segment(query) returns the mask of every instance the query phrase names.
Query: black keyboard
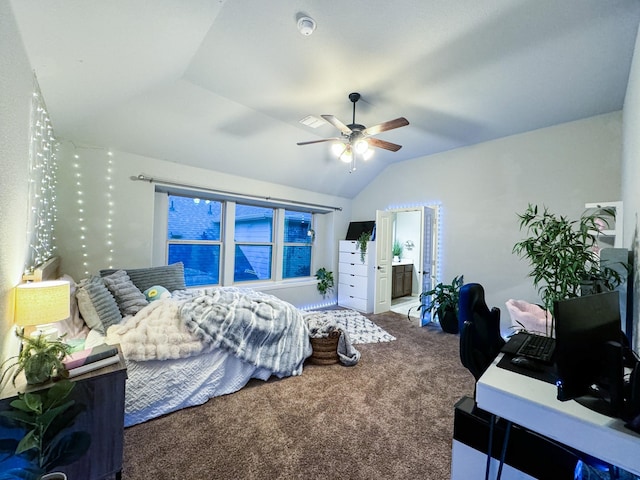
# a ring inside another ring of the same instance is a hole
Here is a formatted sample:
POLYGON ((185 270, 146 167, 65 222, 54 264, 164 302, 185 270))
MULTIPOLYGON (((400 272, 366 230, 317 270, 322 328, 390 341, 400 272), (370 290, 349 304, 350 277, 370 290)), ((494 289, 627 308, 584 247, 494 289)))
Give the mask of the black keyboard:
POLYGON ((522 356, 546 363, 551 363, 556 343, 554 338, 541 335, 528 334, 515 354, 518 356, 522 356))

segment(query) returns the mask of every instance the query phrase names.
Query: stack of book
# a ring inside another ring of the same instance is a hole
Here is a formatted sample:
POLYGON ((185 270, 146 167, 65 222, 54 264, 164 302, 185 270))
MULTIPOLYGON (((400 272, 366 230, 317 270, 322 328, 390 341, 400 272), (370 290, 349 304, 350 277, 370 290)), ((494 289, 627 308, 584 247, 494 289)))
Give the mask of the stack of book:
POLYGON ((70 378, 117 363, 120 359, 117 347, 111 345, 103 344, 98 346, 86 349, 67 355, 63 361, 63 364, 67 370, 70 378))

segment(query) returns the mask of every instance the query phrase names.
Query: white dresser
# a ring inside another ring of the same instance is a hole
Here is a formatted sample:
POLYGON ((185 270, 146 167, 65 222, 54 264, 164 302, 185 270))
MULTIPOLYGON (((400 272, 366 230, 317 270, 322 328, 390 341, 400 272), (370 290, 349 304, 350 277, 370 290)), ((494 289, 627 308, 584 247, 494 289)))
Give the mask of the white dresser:
POLYGON ((350 308, 366 313, 373 313, 374 298, 376 243, 370 241, 367 245, 367 251, 362 262, 360 252, 355 241, 346 241, 340 241, 339 249, 338 305, 350 308))

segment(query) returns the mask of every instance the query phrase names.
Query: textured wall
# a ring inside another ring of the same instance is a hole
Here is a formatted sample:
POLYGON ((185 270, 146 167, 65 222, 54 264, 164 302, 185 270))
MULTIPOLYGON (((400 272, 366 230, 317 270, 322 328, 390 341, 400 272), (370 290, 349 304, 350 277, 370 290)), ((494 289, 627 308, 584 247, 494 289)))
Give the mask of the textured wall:
POLYGON ((514 244, 525 236, 519 232, 517 213, 525 210, 529 202, 547 206, 554 211, 577 219, 587 202, 620 200, 621 196, 621 174, 622 116, 620 111, 547 128, 392 165, 373 181, 354 201, 352 207, 354 218, 374 217, 376 210, 392 206, 422 203, 440 203, 442 220, 441 269, 443 280, 448 281, 456 275, 463 274, 466 282, 477 282, 485 285, 488 303, 502 308, 503 319, 508 319, 505 302, 512 297, 538 303, 538 297, 527 274, 528 264, 511 253, 514 244))
POLYGON ((2 174, 0 178, 0 345, 3 359, 16 352, 17 342, 10 332, 13 320, 12 289, 20 281, 26 255, 27 241, 27 227, 26 220, 28 209, 29 122, 33 81, 31 68, 8 0, 0 0, 0 160, 2 167, 2 174))
MULTIPOLYGON (((170 162, 115 150, 109 157, 107 149, 94 147, 85 148, 65 142, 60 150, 58 178, 59 192, 57 235, 63 270, 78 280, 107 266, 136 268, 153 265, 154 201, 154 184, 142 181, 132 181, 131 177, 143 173, 150 176, 210 188, 275 198, 283 198, 312 203, 345 207, 345 211, 322 215, 316 228, 318 248, 314 255, 316 264, 337 271, 337 239, 344 238, 350 217, 349 199, 324 195, 193 167, 187 167, 170 162), (78 212, 78 190, 83 192, 83 215, 78 212), (80 231, 79 217, 83 218, 84 232, 80 231)), ((296 291, 284 293, 286 289, 279 288, 277 295, 299 306, 314 304, 321 300, 314 287, 310 289, 304 286, 299 290, 300 298, 295 302, 296 291)))

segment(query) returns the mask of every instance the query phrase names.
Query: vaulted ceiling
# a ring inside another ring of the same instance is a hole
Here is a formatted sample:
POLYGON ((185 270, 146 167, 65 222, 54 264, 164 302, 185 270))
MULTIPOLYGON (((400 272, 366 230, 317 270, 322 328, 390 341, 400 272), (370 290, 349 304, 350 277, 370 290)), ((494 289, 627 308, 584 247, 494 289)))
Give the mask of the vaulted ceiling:
POLYGON ((639 0, 276 0, 11 0, 28 56, 35 71, 58 137, 82 144, 103 146, 156 158, 350 198, 392 163, 616 110, 622 109, 640 14, 639 0), (359 163, 354 174, 331 154, 328 142, 297 147, 297 142, 338 136, 338 129, 327 123, 313 129, 298 122, 308 115, 332 114, 345 123, 352 123, 351 91, 363 95, 356 108, 356 121, 368 127, 404 115, 411 125, 378 134, 376 138, 403 145, 397 153, 376 149, 373 159, 359 163), (304 36, 297 30, 297 20, 302 14, 312 17, 318 25, 312 35, 304 36))

